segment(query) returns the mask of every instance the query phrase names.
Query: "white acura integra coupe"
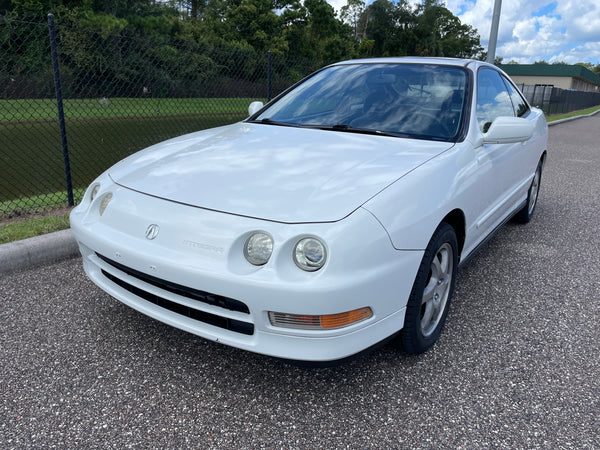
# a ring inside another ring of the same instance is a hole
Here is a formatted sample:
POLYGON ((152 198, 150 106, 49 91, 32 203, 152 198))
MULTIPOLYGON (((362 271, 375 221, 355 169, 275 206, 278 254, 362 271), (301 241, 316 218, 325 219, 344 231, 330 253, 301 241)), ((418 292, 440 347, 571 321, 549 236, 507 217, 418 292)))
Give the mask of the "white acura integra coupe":
POLYGON ((547 126, 542 111, 531 107, 507 76, 495 67, 478 61, 434 58, 393 58, 348 61, 324 67, 264 106, 257 101, 249 106, 250 117, 243 122, 178 137, 136 153, 107 170, 90 185, 81 204, 71 213, 71 227, 78 242, 87 275, 107 293, 144 314, 207 339, 254 352, 297 361, 330 362, 346 358, 390 339, 409 353, 422 353, 437 341, 448 313, 458 265, 509 218, 528 223, 534 211, 547 150, 547 126))

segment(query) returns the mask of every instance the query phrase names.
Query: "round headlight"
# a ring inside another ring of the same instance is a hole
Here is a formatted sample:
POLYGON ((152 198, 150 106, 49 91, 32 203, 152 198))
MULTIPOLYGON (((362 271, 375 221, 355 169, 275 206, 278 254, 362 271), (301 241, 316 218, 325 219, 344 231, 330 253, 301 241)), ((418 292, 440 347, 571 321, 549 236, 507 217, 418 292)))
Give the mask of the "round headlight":
POLYGON ((325 264, 327 256, 325 245, 319 240, 315 238, 310 237, 301 239, 296 245, 293 254, 294 260, 297 266, 303 270, 308 271, 315 271, 321 268, 325 264))
POLYGON ((259 266, 266 264, 270 259, 273 249, 273 238, 268 234, 264 232, 256 232, 247 239, 244 248, 244 255, 248 262, 254 265, 259 266))

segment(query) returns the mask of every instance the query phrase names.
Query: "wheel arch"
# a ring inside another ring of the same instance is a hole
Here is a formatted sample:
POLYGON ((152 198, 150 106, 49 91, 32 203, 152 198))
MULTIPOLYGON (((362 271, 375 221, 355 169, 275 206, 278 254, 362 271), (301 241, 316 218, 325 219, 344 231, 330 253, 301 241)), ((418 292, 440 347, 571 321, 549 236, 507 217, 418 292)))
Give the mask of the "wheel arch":
POLYGON ((460 263, 460 259, 464 245, 466 236, 466 220, 463 211, 457 208, 453 210, 444 217, 441 221, 448 223, 454 230, 456 234, 458 247, 458 258, 460 263))
POLYGON ((543 169, 545 165, 547 160, 547 150, 544 150, 540 158, 540 159, 542 163, 542 167, 543 169))

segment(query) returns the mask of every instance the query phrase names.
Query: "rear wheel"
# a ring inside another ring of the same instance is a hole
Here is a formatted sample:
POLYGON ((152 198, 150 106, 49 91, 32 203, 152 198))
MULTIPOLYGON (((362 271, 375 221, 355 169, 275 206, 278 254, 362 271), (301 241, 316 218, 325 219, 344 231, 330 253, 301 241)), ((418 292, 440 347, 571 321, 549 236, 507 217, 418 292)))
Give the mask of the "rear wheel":
POLYGON ((415 280, 407 305, 404 326, 400 333, 400 339, 402 347, 407 353, 418 354, 425 352, 436 342, 440 334, 447 316, 454 288, 458 258, 458 248, 456 234, 453 228, 448 224, 443 222, 434 233, 426 249, 415 280))

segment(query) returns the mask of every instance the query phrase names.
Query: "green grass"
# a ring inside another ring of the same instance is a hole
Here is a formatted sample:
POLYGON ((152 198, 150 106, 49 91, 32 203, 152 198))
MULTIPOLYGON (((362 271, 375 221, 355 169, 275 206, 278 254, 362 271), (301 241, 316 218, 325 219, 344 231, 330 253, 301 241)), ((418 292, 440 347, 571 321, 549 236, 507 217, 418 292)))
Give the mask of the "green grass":
MULTIPOLYGON (((75 99, 65 100, 64 104, 72 182, 75 189, 83 190, 98 175, 116 162, 137 151, 164 140, 191 132, 228 124, 244 119, 247 115, 247 107, 253 99, 241 98, 174 98, 169 99, 137 98, 110 98, 103 104, 100 99, 75 99)), ((56 104, 53 99, 29 99, 25 100, 0 100, 0 217, 11 215, 16 210, 46 208, 66 203, 66 197, 49 194, 66 190, 61 141, 57 119, 56 104)))
MULTIPOLYGON (((34 213, 43 213, 49 209, 49 206, 68 206, 68 196, 66 190, 47 194, 36 195, 29 197, 22 197, 18 199, 8 201, 0 202, 0 219, 3 217, 10 217, 34 213)), ((81 188, 73 190, 74 203, 78 204, 85 193, 85 188, 81 188)))
MULTIPOLYGON (((242 120, 247 116, 247 112, 240 111, 229 113, 216 113, 173 115, 154 117, 98 118, 83 120, 67 119, 67 134, 73 185, 75 189, 84 189, 103 171, 128 155, 161 141, 195 131, 227 124, 242 120)), ((10 213, 9 202, 23 203, 20 199, 48 196, 47 200, 51 200, 52 193, 66 190, 61 143, 58 127, 54 121, 27 121, 0 124, 0 217, 10 213)), ((33 204, 40 205, 45 203, 39 198, 33 204)), ((51 206, 57 202, 50 202, 46 206, 51 206)))
POLYGON ((552 115, 547 117, 547 122, 551 122, 568 118, 589 114, 594 112, 600 110, 600 106, 595 106, 587 109, 575 111, 568 113, 556 115, 552 115))
MULTIPOLYGON (((256 99, 246 98, 110 98, 106 99, 66 99, 62 102, 66 119, 79 120, 98 118, 111 118, 171 116, 179 116, 189 114, 222 114, 246 112, 249 104, 256 99)), ((57 120, 57 107, 55 99, 28 99, 24 100, 0 100, 0 123, 57 120)))
POLYGON ((12 222, 4 224, 0 224, 0 244, 3 244, 45 234, 69 228, 69 221, 68 214, 64 215, 42 217, 26 219, 22 221, 12 222))

